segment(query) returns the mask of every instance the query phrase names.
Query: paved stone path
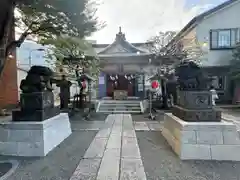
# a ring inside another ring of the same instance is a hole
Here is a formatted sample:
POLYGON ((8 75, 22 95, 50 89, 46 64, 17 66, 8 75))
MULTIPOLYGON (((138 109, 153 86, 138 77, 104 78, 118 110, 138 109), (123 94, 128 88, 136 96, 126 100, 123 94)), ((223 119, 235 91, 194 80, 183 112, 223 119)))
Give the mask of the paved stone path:
MULTIPOLYGON (((111 180, 146 180, 146 176, 143 165, 138 144, 133 123, 132 118, 130 114, 113 114, 109 115, 105 121, 106 126, 99 131, 86 152, 83 159, 80 162, 72 176, 70 180, 111 180)), ((150 130, 146 123, 139 124, 134 126, 139 126, 141 130, 150 130)))
MULTIPOLYGON (((92 121, 90 122, 72 122, 71 125, 72 130, 77 131, 92 131, 99 130, 104 128, 107 129, 108 127, 108 124, 104 122, 100 121, 92 121), (107 127, 105 127, 106 125, 107 127)), ((140 121, 136 122, 133 122, 133 128, 137 131, 160 131, 161 129, 161 124, 157 121, 140 121)), ((111 114, 110 116, 112 116, 111 114)))
POLYGON ((134 129, 137 131, 159 131, 161 130, 161 126, 159 122, 157 121, 142 121, 140 122, 134 122, 134 129))

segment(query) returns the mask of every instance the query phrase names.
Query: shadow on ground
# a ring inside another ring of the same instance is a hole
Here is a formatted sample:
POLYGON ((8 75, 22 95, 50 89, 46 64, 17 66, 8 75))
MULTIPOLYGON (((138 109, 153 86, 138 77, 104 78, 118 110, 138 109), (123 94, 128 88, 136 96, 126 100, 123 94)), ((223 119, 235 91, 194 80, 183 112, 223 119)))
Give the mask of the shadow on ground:
POLYGON ((82 112, 76 112, 75 114, 74 112, 74 116, 73 114, 70 119, 72 120, 70 121, 105 121, 105 120, 108 115, 108 114, 101 113, 91 112, 90 114, 90 118, 87 120, 83 120, 85 119, 84 117, 84 113, 82 112))
POLYGON ((107 118, 108 114, 96 113, 92 113, 91 116, 90 120, 84 120, 83 116, 82 118, 82 113, 78 113, 76 114, 70 118, 70 120, 72 131, 80 131, 97 130, 95 131, 102 129, 105 125, 105 119, 107 118))
POLYGON ((240 180, 240 162, 227 162, 205 161, 181 161, 173 152, 160 132, 136 132, 137 137, 140 150, 147 178, 147 180, 240 180))

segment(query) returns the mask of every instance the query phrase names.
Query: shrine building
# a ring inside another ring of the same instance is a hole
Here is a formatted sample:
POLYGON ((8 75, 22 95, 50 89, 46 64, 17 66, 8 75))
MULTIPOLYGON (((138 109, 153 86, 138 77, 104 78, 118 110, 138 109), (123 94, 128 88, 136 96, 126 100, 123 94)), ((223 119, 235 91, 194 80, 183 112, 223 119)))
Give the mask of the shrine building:
POLYGON ((128 98, 143 99, 146 95, 146 90, 149 85, 147 81, 148 77, 155 74, 159 69, 163 59, 159 59, 155 58, 154 54, 150 52, 149 47, 151 44, 151 42, 139 43, 131 43, 127 41, 125 34, 121 30, 120 26, 119 31, 116 35, 115 39, 112 44, 92 44, 99 57, 101 61, 102 70, 100 74, 99 80, 98 93, 98 98, 101 99, 107 97, 113 97, 114 91, 119 90, 126 91, 128 98))

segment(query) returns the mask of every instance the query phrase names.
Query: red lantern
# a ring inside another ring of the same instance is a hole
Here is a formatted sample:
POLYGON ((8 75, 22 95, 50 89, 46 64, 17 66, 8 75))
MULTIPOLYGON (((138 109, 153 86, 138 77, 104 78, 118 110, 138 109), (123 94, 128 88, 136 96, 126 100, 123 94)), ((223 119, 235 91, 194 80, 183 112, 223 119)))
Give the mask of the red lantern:
POLYGON ((157 81, 153 81, 151 84, 152 89, 157 89, 159 86, 159 82, 157 81))

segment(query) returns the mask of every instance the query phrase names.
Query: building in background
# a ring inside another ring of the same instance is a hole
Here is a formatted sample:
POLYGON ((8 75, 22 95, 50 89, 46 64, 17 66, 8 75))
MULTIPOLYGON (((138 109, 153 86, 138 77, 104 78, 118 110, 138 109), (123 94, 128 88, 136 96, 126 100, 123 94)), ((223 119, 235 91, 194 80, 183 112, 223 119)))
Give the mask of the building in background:
POLYGON ((149 84, 146 80, 151 76, 157 73, 164 58, 155 58, 155 55, 149 51, 149 43, 153 42, 133 43, 127 42, 125 35, 120 28, 118 33, 116 34, 115 41, 111 44, 92 44, 99 57, 102 64, 102 70, 99 77, 98 82, 98 99, 105 98, 105 97, 112 98, 115 90, 122 90, 127 93, 127 96, 139 99, 145 98, 146 94, 146 90, 149 86, 149 84))
POLYGON ((28 40, 26 40, 21 46, 20 48, 17 48, 17 65, 19 68, 28 69, 33 65, 39 65, 50 66, 50 64, 46 62, 46 56, 47 46, 43 46, 32 41, 28 40))
POLYGON ((204 52, 201 62, 201 64, 206 73, 213 78, 213 83, 219 95, 220 101, 226 103, 230 103, 233 97, 233 93, 230 76, 228 75, 230 62, 232 59, 232 50, 234 49, 235 45, 240 39, 240 22, 238 16, 240 9, 240 0, 228 0, 222 4, 192 19, 176 36, 171 43, 167 46, 172 47, 173 44, 178 44, 182 49, 186 48, 190 44, 186 43, 190 39, 196 39, 199 45, 205 45, 201 47, 204 52))

